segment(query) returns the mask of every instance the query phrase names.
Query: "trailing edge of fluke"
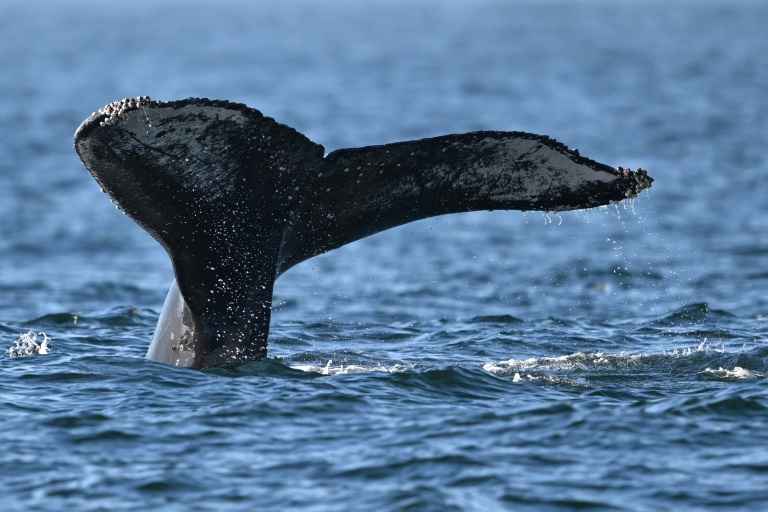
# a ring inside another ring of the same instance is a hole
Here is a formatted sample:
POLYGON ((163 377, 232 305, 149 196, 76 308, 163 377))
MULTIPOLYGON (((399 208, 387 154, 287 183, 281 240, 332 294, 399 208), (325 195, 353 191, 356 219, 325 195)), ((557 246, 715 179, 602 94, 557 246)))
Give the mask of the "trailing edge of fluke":
POLYGON ((586 158, 549 137, 519 132, 482 131, 324 153, 324 148, 292 129, 242 104, 202 99, 159 102, 142 97, 114 102, 91 115, 76 131, 74 145, 85 166, 116 205, 152 235, 168 251, 176 275, 146 357, 163 363, 198 368, 219 365, 234 365, 266 357, 274 279, 301 261, 386 229, 436 215, 481 210, 560 211, 595 207, 634 197, 654 181, 642 170, 615 169, 586 158))

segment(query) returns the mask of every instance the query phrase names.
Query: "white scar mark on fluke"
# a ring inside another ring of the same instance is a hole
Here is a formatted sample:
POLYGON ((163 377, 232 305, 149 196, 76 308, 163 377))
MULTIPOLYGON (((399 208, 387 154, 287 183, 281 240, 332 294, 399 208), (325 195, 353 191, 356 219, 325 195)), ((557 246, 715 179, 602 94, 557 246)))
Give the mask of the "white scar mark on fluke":
POLYGON ((329 152, 295 130, 244 105, 204 99, 159 102, 143 97, 115 102, 94 113, 75 133, 75 148, 86 167, 115 204, 151 234, 168 251, 176 274, 147 356, 154 361, 190 367, 239 364, 266 356, 274 280, 289 268, 309 258, 386 229, 436 215, 482 210, 561 211, 596 207, 635 197, 653 182, 644 170, 617 169, 592 161, 549 137, 521 132, 484 131, 329 152))

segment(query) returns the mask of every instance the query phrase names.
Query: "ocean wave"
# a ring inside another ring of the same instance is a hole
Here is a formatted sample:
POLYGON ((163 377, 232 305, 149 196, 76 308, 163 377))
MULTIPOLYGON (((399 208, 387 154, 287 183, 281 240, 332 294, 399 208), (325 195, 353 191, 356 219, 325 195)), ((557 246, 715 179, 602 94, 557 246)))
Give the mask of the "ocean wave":
POLYGON ((669 327, 682 325, 687 326, 693 323, 713 322, 718 320, 731 319, 737 317, 732 313, 722 309, 712 308, 707 302, 700 302, 686 305, 674 310, 668 314, 658 319, 655 323, 659 326, 669 327))
POLYGON ((68 312, 49 313, 25 322, 26 324, 35 325, 66 326, 70 325, 103 326, 112 327, 119 326, 152 325, 157 321, 158 313, 153 310, 145 308, 138 308, 131 306, 119 306, 103 311, 95 311, 84 314, 68 312))
POLYGON ((579 386, 613 377, 663 381, 672 378, 681 382, 688 378, 711 380, 736 381, 765 378, 766 368, 759 349, 730 353, 723 347, 711 347, 706 340, 697 347, 665 351, 659 354, 628 353, 624 352, 612 354, 601 351, 595 352, 578 352, 562 356, 520 359, 484 363, 482 367, 485 371, 514 382, 541 381, 579 386))

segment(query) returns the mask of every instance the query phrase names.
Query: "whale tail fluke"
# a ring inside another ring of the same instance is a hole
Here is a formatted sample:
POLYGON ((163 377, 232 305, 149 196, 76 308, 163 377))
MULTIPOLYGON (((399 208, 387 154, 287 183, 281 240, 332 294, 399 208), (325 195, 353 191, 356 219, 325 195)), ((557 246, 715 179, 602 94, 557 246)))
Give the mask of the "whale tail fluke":
POLYGON ((324 149, 295 130, 240 104, 199 99, 156 103, 145 97, 113 103, 88 118, 75 133, 75 148, 85 165, 113 202, 162 244, 173 262, 178 290, 171 290, 148 355, 153 360, 193 367, 238 363, 266 356, 273 284, 280 274, 301 261, 388 228, 435 215, 477 210, 507 209, 557 211, 593 207, 633 197, 653 182, 644 171, 616 170, 583 157, 548 137, 514 132, 478 132, 370 147, 337 150, 323 157, 324 149))

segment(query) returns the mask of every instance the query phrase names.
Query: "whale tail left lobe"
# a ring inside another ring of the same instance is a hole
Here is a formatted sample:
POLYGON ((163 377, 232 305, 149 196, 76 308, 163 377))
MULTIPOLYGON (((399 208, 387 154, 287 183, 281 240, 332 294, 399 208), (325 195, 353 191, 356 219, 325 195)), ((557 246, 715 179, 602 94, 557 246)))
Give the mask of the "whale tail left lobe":
MULTIPOLYGON (((285 227, 291 220, 292 204, 299 196, 288 192, 302 186, 303 169, 306 164, 322 160, 323 148, 291 128, 278 123, 255 110, 226 102, 201 100, 161 103, 142 98, 110 104, 83 123, 75 135, 75 147, 86 167, 116 205, 159 241, 171 258, 184 307, 188 308, 189 346, 194 346, 194 366, 207 366, 223 362, 261 358, 265 356, 273 287, 285 227)), ((173 339, 177 345, 181 334, 173 339)))

